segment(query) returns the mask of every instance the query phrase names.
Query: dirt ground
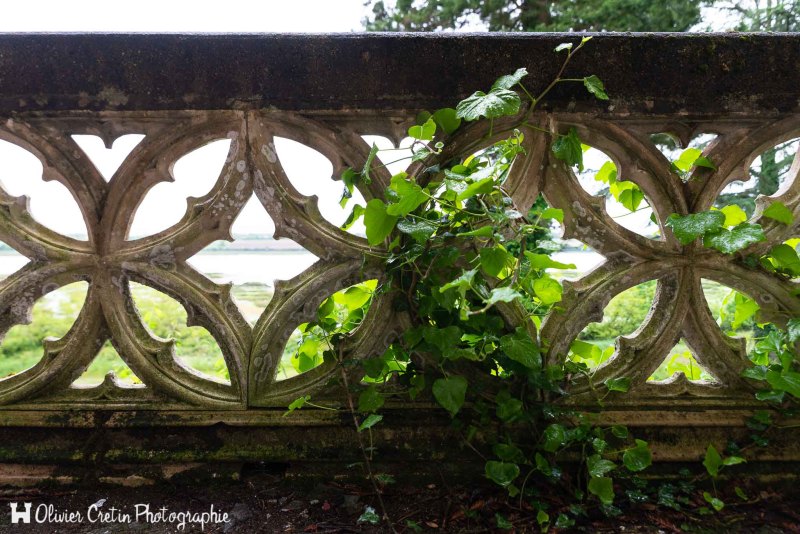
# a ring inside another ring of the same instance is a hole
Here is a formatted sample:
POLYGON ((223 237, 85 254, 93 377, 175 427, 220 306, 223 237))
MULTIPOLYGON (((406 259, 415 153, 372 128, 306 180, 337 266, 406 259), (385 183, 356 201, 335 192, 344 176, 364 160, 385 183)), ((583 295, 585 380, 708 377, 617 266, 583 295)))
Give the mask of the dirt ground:
MULTIPOLYGON (((388 524, 374 525, 359 519, 372 508, 380 515, 380 505, 367 483, 356 483, 335 477, 329 480, 315 480, 288 476, 270 469, 252 468, 243 472, 239 481, 187 480, 168 484, 134 487, 109 486, 57 487, 46 489, 0 489, 0 533, 86 533, 99 534, 123 532, 172 533, 178 532, 241 533, 306 532, 311 533, 392 532, 388 524), (31 524, 11 523, 10 504, 17 502, 17 511, 23 511, 25 502, 31 502, 31 524), (169 519, 169 514, 187 511, 198 514, 181 527, 179 515, 169 519), (151 515, 144 514, 135 522, 136 505, 150 504, 151 515), (211 511, 211 505, 218 515, 202 526, 200 513, 211 511), (101 519, 94 511, 93 522, 88 518, 91 504, 108 515, 101 519), (54 523, 36 523, 37 516, 45 520, 50 504, 54 523), (166 508, 163 521, 154 514, 166 508), (80 513, 81 517, 65 517, 66 512, 80 513), (224 512, 228 522, 221 522, 224 512)), ((469 482, 448 483, 447 477, 432 475, 428 481, 399 482, 385 486, 383 500, 396 532, 445 532, 462 533, 485 532, 541 532, 534 513, 517 499, 510 499, 478 477, 469 482), (507 520, 503 530, 497 526, 507 520)), ((550 528, 550 532, 748 532, 769 533, 800 532, 800 497, 791 491, 742 486, 750 495, 747 501, 731 502, 721 513, 701 514, 697 510, 706 505, 699 491, 695 497, 685 497, 680 512, 647 502, 634 506, 620 503, 616 517, 607 517, 596 507, 586 506, 586 514, 575 525, 560 529, 550 528)), ((569 502, 557 495, 542 492, 541 500, 547 502, 553 523, 559 513, 568 509, 569 502)))

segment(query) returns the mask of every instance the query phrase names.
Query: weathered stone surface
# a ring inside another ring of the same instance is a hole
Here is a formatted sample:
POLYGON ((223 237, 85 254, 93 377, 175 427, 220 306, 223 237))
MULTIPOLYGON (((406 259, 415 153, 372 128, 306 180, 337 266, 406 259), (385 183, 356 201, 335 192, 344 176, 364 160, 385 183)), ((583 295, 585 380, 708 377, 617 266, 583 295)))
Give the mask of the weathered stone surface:
MULTIPOLYGON (((556 34, 434 34, 247 35, 29 35, 0 35, 0 112, 84 110, 279 109, 303 111, 354 109, 415 110, 445 106, 479 89, 488 89, 495 77, 526 66, 531 74, 527 82, 533 90, 550 82, 558 67, 553 48, 563 41, 577 42, 582 35, 556 34)), ((596 72, 605 81, 616 112, 713 114, 750 112, 789 113, 799 109, 800 36, 789 34, 611 34, 597 34, 569 69, 574 73, 596 72)), ((547 99, 552 106, 564 109, 574 101, 595 110, 609 109, 607 104, 593 101, 580 87, 563 85, 547 99)))

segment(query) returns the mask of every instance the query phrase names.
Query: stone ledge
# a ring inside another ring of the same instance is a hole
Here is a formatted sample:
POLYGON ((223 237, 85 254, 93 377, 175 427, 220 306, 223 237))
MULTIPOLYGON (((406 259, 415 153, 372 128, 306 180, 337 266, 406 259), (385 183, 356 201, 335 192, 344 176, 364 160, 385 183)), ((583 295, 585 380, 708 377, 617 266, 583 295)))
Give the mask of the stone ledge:
MULTIPOLYGON (((532 91, 540 89, 553 78, 561 60, 552 50, 563 41, 577 42, 584 34, 352 34, 289 34, 0 34, 0 113, 78 110, 252 109, 269 108, 308 111, 365 109, 384 110, 435 108, 451 104, 478 89, 487 90, 494 78, 523 66, 532 74, 525 80, 532 91)), ((721 114, 735 112, 786 114, 800 110, 800 34, 625 34, 605 33, 597 35, 577 57, 565 75, 598 74, 605 82, 612 102, 594 101, 579 84, 563 84, 547 98, 550 106, 557 109, 589 109, 603 113, 721 114)))

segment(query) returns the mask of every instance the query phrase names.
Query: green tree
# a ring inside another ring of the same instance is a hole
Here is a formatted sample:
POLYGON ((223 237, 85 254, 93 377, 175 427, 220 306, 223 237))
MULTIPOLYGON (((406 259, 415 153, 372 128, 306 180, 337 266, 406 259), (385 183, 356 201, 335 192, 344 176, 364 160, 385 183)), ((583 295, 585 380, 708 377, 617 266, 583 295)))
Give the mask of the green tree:
POLYGON ((432 31, 461 27, 471 22, 479 20, 491 31, 681 31, 685 31, 700 22, 703 0, 589 0, 434 0, 423 2, 412 0, 399 0, 392 6, 381 0, 370 0, 367 4, 372 6, 372 16, 365 20, 367 30, 386 31, 432 31))

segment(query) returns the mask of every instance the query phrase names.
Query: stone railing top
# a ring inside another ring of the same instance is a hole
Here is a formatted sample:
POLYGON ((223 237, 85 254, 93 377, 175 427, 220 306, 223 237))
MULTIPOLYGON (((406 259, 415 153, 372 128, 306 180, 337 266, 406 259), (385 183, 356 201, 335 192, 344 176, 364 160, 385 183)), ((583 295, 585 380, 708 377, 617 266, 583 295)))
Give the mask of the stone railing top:
MULTIPOLYGON (((529 70, 528 85, 535 90, 551 80, 561 61, 552 50, 561 42, 579 40, 583 34, 350 34, 0 34, 0 113, 78 110, 277 109, 302 111, 421 109, 449 105, 477 89, 487 89, 496 77, 524 66, 529 70)), ((606 33, 593 35, 594 39, 575 59, 569 70, 575 73, 596 72, 606 83, 611 103, 597 102, 574 84, 564 84, 547 99, 550 107, 565 110, 589 110, 614 114, 667 114, 706 115, 740 113, 789 114, 800 109, 800 34, 624 34, 606 33)))

